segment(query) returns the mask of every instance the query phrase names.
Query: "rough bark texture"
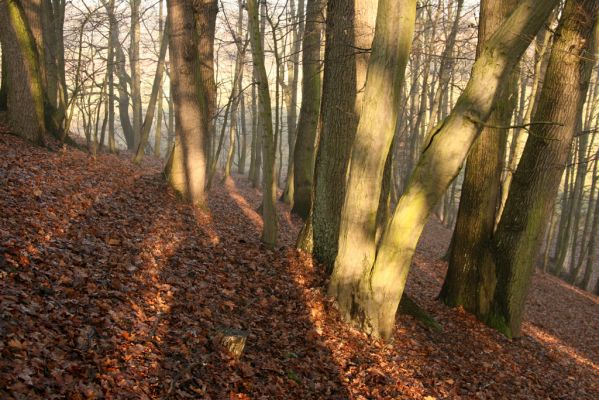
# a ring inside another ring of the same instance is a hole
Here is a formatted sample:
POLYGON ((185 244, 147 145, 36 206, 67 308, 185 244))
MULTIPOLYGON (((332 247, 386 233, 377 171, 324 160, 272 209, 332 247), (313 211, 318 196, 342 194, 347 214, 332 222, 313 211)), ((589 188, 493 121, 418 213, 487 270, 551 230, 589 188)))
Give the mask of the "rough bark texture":
POLYGON ((26 15, 19 0, 0 0, 0 40, 2 40, 2 56, 8 60, 6 73, 8 82, 7 95, 8 120, 11 130, 16 134, 36 144, 43 144, 43 136, 45 129, 44 96, 39 60, 33 35, 29 27, 26 15))
MULTIPOLYGON (((499 197, 500 180, 504 156, 504 146, 507 133, 505 129, 485 128, 470 150, 465 168, 459 210, 450 252, 448 271, 440 295, 441 300, 450 306, 462 306, 471 313, 477 314, 479 310, 487 310, 492 297, 492 288, 495 282, 495 274, 493 270, 484 270, 485 258, 490 256, 490 242, 494 233, 495 218, 499 197)), ((518 4, 517 0, 487 0, 481 2, 481 8, 477 52, 481 52, 485 43, 508 17, 518 4)), ((491 126, 509 126, 515 102, 516 87, 512 84, 508 84, 498 99, 496 108, 487 121, 491 126)))
POLYGON ((170 27, 169 48, 171 72, 170 76, 171 80, 172 95, 175 108, 175 122, 177 139, 167 171, 171 186, 192 204, 204 207, 205 201, 206 171, 207 173, 206 151, 204 147, 207 125, 205 121, 207 117, 200 104, 199 61, 197 50, 197 42, 194 17, 191 0, 168 0, 168 23, 170 27))
POLYGON ((341 215, 338 252, 328 290, 329 294, 335 297, 345 318, 361 326, 368 316, 355 314, 357 301, 356 297, 360 297, 366 288, 360 286, 362 278, 369 270, 375 259, 376 249, 376 220, 381 191, 381 185, 385 164, 396 128, 397 118, 400 109, 401 87, 403 83, 405 70, 409 57, 415 25, 416 0, 380 0, 379 5, 372 51, 368 66, 364 103, 351 155, 348 179, 341 215))
POLYGON ((331 270, 337 253, 340 213, 345 194, 348 160, 357 127, 360 105, 358 91, 364 86, 367 54, 358 52, 355 48, 370 48, 373 35, 377 4, 377 0, 341 0, 328 2, 326 25, 326 37, 323 88, 320 121, 320 136, 316 158, 314 184, 314 201, 312 215, 313 255, 331 270))
POLYGON ((356 263, 346 278, 341 277, 337 279, 346 300, 343 304, 342 312, 363 330, 377 336, 389 338, 393 332, 396 311, 401 298, 416 245, 427 219, 453 179, 457 176, 470 148, 482 130, 484 123, 490 114, 497 98, 509 80, 515 66, 532 39, 559 1, 555 0, 540 3, 534 0, 523 1, 510 17, 487 43, 473 67, 470 80, 449 116, 429 136, 424 144, 422 155, 409 180, 405 193, 400 199, 390 222, 385 230, 379 243, 374 264, 356 263), (357 291, 354 281, 357 276, 362 277, 357 291))
POLYGON ((307 0, 306 21, 304 33, 302 54, 303 60, 302 99, 297 129, 294 152, 294 195, 292 212, 306 220, 311 206, 313 182, 316 138, 320 106, 321 88, 320 63, 320 51, 322 26, 321 19, 323 15, 323 0, 307 0))
POLYGON ((208 158, 207 163, 211 162, 209 158, 212 153, 211 141, 215 134, 215 122, 217 107, 216 103, 217 95, 216 81, 214 75, 214 46, 216 27, 216 20, 218 12, 218 0, 198 0, 193 2, 195 8, 196 24, 196 31, 198 35, 198 40, 197 44, 200 61, 199 68, 200 79, 201 83, 202 107, 205 107, 205 112, 208 117, 205 122, 208 134, 205 136, 203 145, 208 158))
POLYGON ((581 90, 583 85, 584 67, 591 35, 599 7, 599 2, 592 0, 568 0, 562 15, 550 57, 537 109, 533 121, 552 121, 561 125, 545 124, 533 125, 520 162, 514 175, 508 199, 494 239, 495 247, 495 264, 497 272, 497 284, 491 310, 486 317, 486 322, 509 337, 519 336, 521 323, 527 291, 534 268, 534 263, 548 218, 552 208, 576 127, 577 107, 585 93, 581 90))

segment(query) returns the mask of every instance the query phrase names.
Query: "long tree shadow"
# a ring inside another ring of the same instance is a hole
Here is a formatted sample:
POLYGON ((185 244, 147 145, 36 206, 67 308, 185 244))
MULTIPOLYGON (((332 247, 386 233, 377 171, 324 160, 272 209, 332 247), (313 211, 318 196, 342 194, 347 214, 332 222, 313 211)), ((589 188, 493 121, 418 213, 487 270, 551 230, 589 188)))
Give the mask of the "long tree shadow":
POLYGON ((340 371, 314 325, 302 291, 288 272, 289 262, 283 252, 265 249, 260 243, 259 218, 250 204, 228 184, 216 186, 210 194, 209 206, 213 229, 218 239, 210 243, 202 242, 201 235, 189 236, 162 268, 161 280, 178 286, 170 303, 170 310, 160 331, 163 356, 162 367, 166 377, 160 395, 181 398, 188 396, 218 398, 246 394, 259 398, 345 398, 350 397, 339 378, 340 371), (247 332, 247 342, 240 360, 235 360, 218 347, 215 338, 223 328, 247 332), (187 262, 196 259, 196 265, 187 262))

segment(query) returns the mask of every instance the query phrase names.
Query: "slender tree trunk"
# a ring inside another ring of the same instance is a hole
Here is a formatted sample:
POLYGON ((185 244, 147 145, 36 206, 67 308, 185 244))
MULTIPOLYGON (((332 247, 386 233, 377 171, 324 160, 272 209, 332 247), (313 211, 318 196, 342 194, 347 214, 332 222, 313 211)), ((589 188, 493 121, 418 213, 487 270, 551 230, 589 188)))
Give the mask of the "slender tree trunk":
POLYGON ((131 8, 131 18, 130 41, 129 57, 131 72, 131 94, 133 119, 132 124, 134 137, 133 146, 134 150, 138 148, 141 140, 142 118, 141 82, 140 47, 140 10, 141 0, 130 0, 131 8))
POLYGON ((324 4, 322 0, 307 0, 306 23, 304 32, 302 57, 303 61, 302 100, 300 111, 294 150, 294 195, 292 212, 306 220, 311 206, 315 153, 316 137, 320 106, 321 87, 320 64, 320 54, 322 25, 321 20, 324 4))
POLYGON ((262 240, 266 246, 272 247, 276 246, 277 236, 276 193, 276 186, 274 173, 275 161, 275 148, 269 87, 266 71, 263 46, 261 40, 261 32, 259 23, 258 0, 247 0, 248 22, 254 67, 259 100, 260 121, 263 129, 261 133, 262 139, 262 152, 264 159, 264 166, 262 183, 263 189, 263 198, 262 207, 263 225, 262 240))
POLYGON ((149 139, 151 127, 154 119, 154 115, 159 96, 161 98, 161 91, 165 59, 168 42, 169 31, 168 24, 165 25, 165 33, 161 41, 158 61, 151 93, 143 124, 141 128, 141 138, 135 155, 133 159, 134 163, 138 164, 142 161, 147 144, 149 139))

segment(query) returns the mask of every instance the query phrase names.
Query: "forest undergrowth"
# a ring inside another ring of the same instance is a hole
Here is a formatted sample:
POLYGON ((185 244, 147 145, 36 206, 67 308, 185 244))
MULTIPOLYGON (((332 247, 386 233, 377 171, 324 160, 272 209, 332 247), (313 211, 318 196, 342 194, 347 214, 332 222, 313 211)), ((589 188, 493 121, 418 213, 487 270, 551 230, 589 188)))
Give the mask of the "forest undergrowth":
POLYGON ((261 216, 256 212, 262 196, 239 175, 223 184, 216 183, 209 195, 209 210, 197 210, 177 200, 162 178, 160 162, 150 159, 135 167, 128 155, 99 154, 95 159, 81 151, 68 148, 40 149, 8 134, 0 134, 0 397, 4 399, 178 399, 191 398, 214 399, 367 399, 516 398, 599 399, 599 298, 571 287, 548 275, 536 273, 529 298, 522 338, 510 341, 461 310, 447 308, 436 300, 447 265, 441 260, 452 234, 435 221, 430 222, 420 243, 409 278, 407 292, 443 326, 443 332, 433 331, 407 315, 399 315, 392 343, 374 341, 341 323, 333 303, 325 296, 326 277, 321 267, 293 248, 302 221, 290 215, 288 207, 279 203, 280 245, 272 251, 260 245, 261 216), (216 347, 213 337, 225 327, 248 332, 246 348, 238 361, 216 347))

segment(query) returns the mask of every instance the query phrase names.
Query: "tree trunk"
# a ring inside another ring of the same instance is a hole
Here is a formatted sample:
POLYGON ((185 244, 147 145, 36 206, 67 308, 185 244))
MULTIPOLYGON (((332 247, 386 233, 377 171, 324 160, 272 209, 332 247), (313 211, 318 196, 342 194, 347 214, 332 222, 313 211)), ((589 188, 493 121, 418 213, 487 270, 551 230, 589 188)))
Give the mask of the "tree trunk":
POLYGON ((142 118, 141 84, 140 45, 140 10, 141 0, 130 0, 131 8, 130 48, 129 49, 129 59, 131 71, 131 89, 130 93, 131 97, 133 118, 132 122, 133 134, 133 149, 138 149, 141 140, 142 118))
MULTIPOLYGON (((450 307, 462 306, 471 313, 478 314, 479 310, 487 311, 492 298, 492 288, 495 280, 494 271, 480 268, 486 265, 484 259, 490 256, 488 247, 494 231, 495 217, 498 204, 501 173, 503 165, 506 129, 484 128, 472 148, 466 163, 458 216, 450 253, 447 274, 439 298, 450 307)), ((480 54, 489 39, 506 20, 518 4, 518 0, 485 0, 481 4, 477 53, 480 54)), ((497 126, 509 126, 513 110, 516 91, 514 79, 510 79, 510 83, 503 89, 495 110, 488 119, 489 124, 497 126)))
POLYGON ((207 133, 204 138, 203 146, 207 157, 207 165, 210 165, 210 157, 212 153, 211 143, 212 139, 215 135, 217 106, 216 102, 217 96, 217 91, 214 73, 214 46, 216 27, 216 20, 218 12, 218 0, 198 0, 193 2, 195 7, 196 29, 198 39, 197 44, 200 61, 199 68, 202 100, 200 104, 205 109, 203 112, 208 118, 204 121, 207 125, 206 129, 207 133))
POLYGON ((167 176, 172 187, 187 200, 193 204, 201 207, 205 207, 205 192, 207 167, 206 160, 205 137, 208 133, 206 121, 207 116, 200 105, 199 59, 197 51, 194 17, 191 0, 168 0, 168 18, 167 22, 170 27, 169 43, 171 87, 175 112, 176 134, 177 138, 171 158, 167 167, 167 176))
POLYGON ((44 94, 40 64, 34 38, 21 2, 17 0, 0 0, 0 38, 2 42, 2 57, 8 59, 6 72, 8 81, 7 96, 8 122, 13 133, 39 145, 44 145, 45 122, 44 101, 44 94))
POLYGON ((304 219, 308 216, 311 205, 312 195, 314 166, 316 137, 320 106, 321 87, 320 64, 320 55, 323 7, 323 0, 307 0, 306 23, 304 32, 302 57, 303 63, 302 98, 294 150, 294 192, 292 212, 304 219))
POLYGON ((143 158, 146 146, 148 142, 158 99, 161 95, 162 82, 166 52, 168 45, 169 28, 167 23, 165 29, 165 33, 161 41, 158 61, 151 93, 143 124, 141 128, 141 138, 135 155, 133 159, 133 163, 140 164, 143 158))
POLYGON ((509 337, 519 336, 525 300, 540 243, 558 188, 577 123, 577 107, 586 96, 584 92, 584 60, 588 58, 590 37, 596 20, 599 3, 593 0, 567 0, 556 35, 537 108, 533 122, 551 122, 555 124, 541 124, 533 125, 520 162, 514 176, 508 199, 494 239, 495 249, 495 267, 497 275, 497 284, 490 312, 485 317, 486 322, 509 337))
MULTIPOLYGON (((329 294, 335 297, 345 318, 357 324, 363 329, 370 325, 370 309, 360 308, 363 304, 359 299, 368 285, 360 287, 361 278, 375 260, 376 248, 376 219, 379 205, 384 167, 396 128, 397 118, 400 108, 401 88, 413 38, 416 13, 416 0, 380 0, 377 14, 375 34, 368 69, 363 106, 350 158, 347 186, 341 214, 338 251, 328 290, 329 294), (357 310, 359 314, 353 314, 357 310)), ((370 332, 388 337, 386 330, 376 329, 370 332)))
POLYGON ((380 240, 375 259, 371 250, 367 255, 371 259, 343 257, 348 267, 346 276, 335 276, 330 284, 344 300, 340 302, 342 314, 366 332, 388 339, 393 333, 396 311, 401 298, 416 245, 428 217, 452 181, 457 176, 470 148, 482 130, 503 87, 507 84, 518 61, 530 43, 531 39, 545 21, 559 0, 553 0, 540 3, 534 0, 524 0, 488 42, 473 67, 470 80, 449 116, 431 133, 425 142, 423 152, 410 178, 405 192, 400 199, 391 219, 380 240))
POLYGON ((358 93, 363 88, 366 77, 368 54, 364 52, 356 52, 356 48, 371 48, 377 5, 377 0, 339 0, 328 2, 326 25, 326 35, 324 73, 320 125, 320 138, 317 151, 314 181, 314 201, 312 215, 313 255, 331 271, 336 256, 339 234, 340 212, 345 195, 348 162, 357 127, 362 95, 358 93))
POLYGON ((268 79, 266 71, 263 46, 261 40, 261 33, 264 34, 264 30, 260 31, 258 5, 257 0, 247 0, 248 22, 252 51, 252 55, 255 71, 256 85, 257 83, 259 109, 262 132, 261 131, 262 152, 264 159, 263 177, 262 181, 263 191, 262 211, 263 223, 262 240, 266 246, 272 247, 276 246, 277 234, 276 195, 276 186, 274 173, 275 161, 275 147, 272 120, 271 102, 270 97, 268 79))

